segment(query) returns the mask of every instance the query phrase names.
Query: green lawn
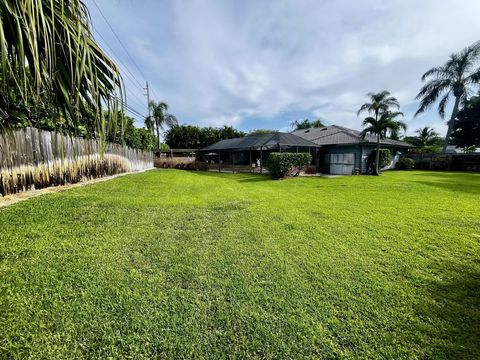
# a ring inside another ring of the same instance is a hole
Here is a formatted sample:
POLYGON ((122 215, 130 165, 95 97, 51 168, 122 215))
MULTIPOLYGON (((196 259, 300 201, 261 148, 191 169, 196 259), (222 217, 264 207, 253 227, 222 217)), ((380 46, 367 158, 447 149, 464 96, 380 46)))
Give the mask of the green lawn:
POLYGON ((28 200, 0 210, 0 358, 145 358, 314 358, 480 358, 480 174, 428 172, 388 172, 379 177, 308 178, 274 181, 262 176, 157 170, 28 200))

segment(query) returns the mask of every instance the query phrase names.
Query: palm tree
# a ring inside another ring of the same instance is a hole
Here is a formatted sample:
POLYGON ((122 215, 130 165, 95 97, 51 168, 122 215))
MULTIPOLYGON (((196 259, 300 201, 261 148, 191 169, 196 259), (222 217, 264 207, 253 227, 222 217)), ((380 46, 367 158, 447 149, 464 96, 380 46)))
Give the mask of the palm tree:
POLYGON ((320 128, 325 126, 320 118, 316 120, 310 121, 309 119, 305 119, 301 121, 300 120, 296 120, 291 123, 291 125, 294 130, 294 131, 312 128, 320 128))
POLYGON ((124 97, 122 80, 118 67, 103 51, 95 41, 90 28, 90 19, 87 8, 82 0, 0 0, 0 130, 7 129, 17 116, 26 116, 15 111, 18 102, 29 111, 35 111, 35 107, 51 103, 54 110, 53 117, 58 125, 64 123, 75 127, 81 125, 84 117, 93 112, 97 129, 101 135, 105 135, 105 129, 109 128, 112 122, 117 122, 117 109, 122 106, 124 97), (105 120, 102 109, 104 103, 108 109, 108 125, 105 120), (11 97, 13 91, 17 96, 11 97))
POLYGON ((433 141, 438 138, 439 134, 432 128, 428 126, 424 127, 416 130, 419 147, 423 148, 424 147, 432 144, 433 141))
POLYGON ((155 101, 150 101, 149 106, 152 115, 148 117, 145 121, 145 125, 153 123, 156 130, 157 138, 157 150, 160 150, 160 130, 163 130, 165 126, 172 127, 170 126, 178 125, 178 122, 175 116, 167 112, 168 110, 168 104, 165 102, 160 102, 156 103, 155 101))
POLYGON ((399 116, 403 116, 403 113, 399 112, 385 111, 381 113, 380 118, 370 117, 365 118, 362 125, 367 127, 361 133, 362 139, 368 134, 376 135, 377 139, 376 153, 375 164, 375 175, 379 175, 379 163, 380 143, 380 139, 384 138, 386 133, 389 131, 393 132, 397 132, 401 129, 405 131, 406 129, 406 125, 404 122, 394 119, 399 116))
POLYGON ((383 113, 388 111, 392 108, 396 108, 398 110, 400 107, 398 100, 392 96, 390 92, 386 90, 378 93, 368 93, 366 97, 369 97, 369 102, 363 104, 358 111, 357 116, 364 112, 374 115, 375 120, 378 120, 379 116, 383 113))
POLYGON ((432 68, 423 74, 422 81, 428 81, 421 89, 415 98, 421 101, 420 106, 415 115, 416 116, 424 112, 428 109, 441 97, 438 106, 438 112, 443 120, 447 104, 452 95, 455 99, 454 104, 448 125, 448 129, 443 147, 443 152, 445 152, 449 141, 456 116, 459 110, 460 102, 465 103, 471 91, 470 86, 480 86, 480 68, 476 66, 480 52, 480 41, 455 54, 452 54, 446 63, 441 66, 432 68))
MULTIPOLYGON (((357 116, 364 112, 375 115, 372 117, 368 117, 364 120, 363 125, 368 125, 364 122, 368 119, 373 123, 378 124, 382 115, 386 113, 393 114, 398 114, 393 117, 403 114, 398 112, 391 112, 392 108, 400 109, 400 105, 397 99, 391 95, 390 91, 384 90, 378 93, 368 93, 369 102, 364 103, 360 108, 357 113, 357 116)), ((380 137, 384 138, 390 130, 392 138, 398 136, 398 132, 401 127, 387 127, 382 130, 382 133, 372 133, 377 135, 378 139, 376 159, 376 173, 378 176, 379 158, 379 143, 380 137)))
POLYGON ((153 136, 155 133, 155 124, 152 116, 147 116, 144 121, 144 126, 145 124, 146 129, 150 131, 153 136))

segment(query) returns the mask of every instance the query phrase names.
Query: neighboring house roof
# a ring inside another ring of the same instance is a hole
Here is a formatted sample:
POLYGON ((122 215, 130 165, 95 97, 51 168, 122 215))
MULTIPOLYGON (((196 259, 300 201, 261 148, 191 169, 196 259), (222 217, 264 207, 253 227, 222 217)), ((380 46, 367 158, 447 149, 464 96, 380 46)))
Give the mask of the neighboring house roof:
MULTIPOLYGON (((355 130, 335 125, 332 125, 320 128, 312 128, 294 131, 292 134, 302 137, 305 139, 313 142, 319 146, 334 145, 361 144, 376 144, 377 141, 376 136, 368 134, 363 138, 360 131, 355 130)), ((381 139, 380 143, 385 146, 410 148, 414 146, 404 142, 390 139, 381 139)))
POLYGON ((203 148, 199 151, 237 150, 260 149, 261 146, 264 149, 270 149, 278 147, 278 145, 285 146, 313 147, 317 147, 316 144, 304 138, 290 133, 274 132, 272 133, 262 134, 223 140, 203 148))
MULTIPOLYGON (((460 147, 456 147, 456 145, 448 145, 446 149, 446 153, 453 154, 468 154, 460 147)), ((476 154, 480 153, 480 148, 477 148, 471 153, 476 154)))

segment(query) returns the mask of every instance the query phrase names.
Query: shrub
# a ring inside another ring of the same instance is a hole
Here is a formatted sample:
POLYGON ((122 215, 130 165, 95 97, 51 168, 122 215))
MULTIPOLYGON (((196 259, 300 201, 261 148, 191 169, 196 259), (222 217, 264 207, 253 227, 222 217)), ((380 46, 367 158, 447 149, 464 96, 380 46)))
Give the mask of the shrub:
POLYGON ((450 168, 451 160, 451 156, 447 155, 441 155, 437 156, 433 157, 432 169, 435 170, 449 170, 450 168))
POLYGON ((286 177, 287 176, 297 175, 303 167, 309 165, 311 162, 312 158, 311 154, 307 153, 290 153, 286 152, 282 153, 274 152, 269 155, 266 166, 270 173, 272 177, 277 179, 286 177))
POLYGON ((397 169, 404 170, 410 170, 414 168, 415 166, 415 161, 411 158, 403 157, 398 161, 397 166, 396 164, 397 169))
MULTIPOLYGON (((385 167, 391 163, 392 159, 392 155, 389 149, 382 148, 380 149, 379 166, 379 170, 385 167)), ((367 164, 369 171, 373 171, 375 168, 375 166, 376 150, 373 150, 369 155, 367 160, 367 164)))
POLYGON ((158 168, 172 168, 190 170, 195 170, 195 158, 185 157, 156 157, 154 161, 154 166, 158 168))

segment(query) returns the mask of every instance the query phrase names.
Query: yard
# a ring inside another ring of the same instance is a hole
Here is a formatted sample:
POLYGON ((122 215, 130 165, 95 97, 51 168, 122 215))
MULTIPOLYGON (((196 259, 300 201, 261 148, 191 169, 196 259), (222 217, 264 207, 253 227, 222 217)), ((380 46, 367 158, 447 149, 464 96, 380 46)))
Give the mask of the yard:
POLYGON ((277 182, 259 175, 156 170, 31 199, 0 210, 0 358, 40 358, 105 357, 220 358, 480 358, 480 173, 388 172, 379 177, 301 178, 277 182))

